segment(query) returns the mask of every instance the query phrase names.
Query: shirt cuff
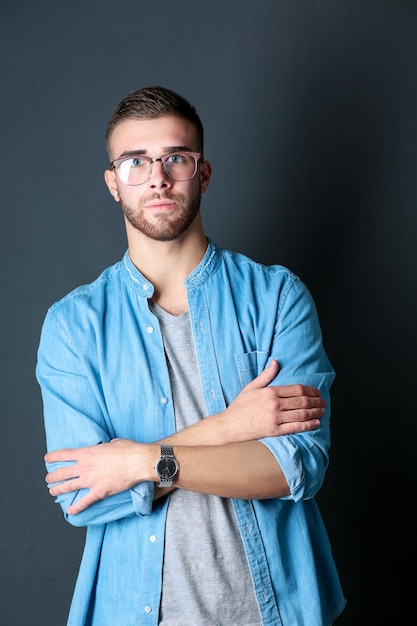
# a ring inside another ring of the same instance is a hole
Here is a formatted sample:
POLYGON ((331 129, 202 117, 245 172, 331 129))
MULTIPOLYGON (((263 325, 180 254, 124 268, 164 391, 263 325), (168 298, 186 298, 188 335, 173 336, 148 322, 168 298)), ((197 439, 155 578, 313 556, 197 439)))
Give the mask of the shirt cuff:
POLYGON ((136 515, 149 515, 152 511, 155 483, 152 481, 145 481, 133 486, 130 490, 134 511, 136 515))

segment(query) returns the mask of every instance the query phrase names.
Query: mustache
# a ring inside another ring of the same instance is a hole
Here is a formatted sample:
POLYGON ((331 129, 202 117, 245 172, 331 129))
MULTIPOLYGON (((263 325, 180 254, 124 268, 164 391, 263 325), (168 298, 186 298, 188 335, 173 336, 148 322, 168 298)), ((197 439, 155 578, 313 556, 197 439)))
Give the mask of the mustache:
POLYGON ((170 200, 177 200, 177 201, 183 198, 183 195, 168 192, 160 193, 156 192, 146 197, 145 201, 148 202, 156 200, 161 200, 165 199, 170 200))

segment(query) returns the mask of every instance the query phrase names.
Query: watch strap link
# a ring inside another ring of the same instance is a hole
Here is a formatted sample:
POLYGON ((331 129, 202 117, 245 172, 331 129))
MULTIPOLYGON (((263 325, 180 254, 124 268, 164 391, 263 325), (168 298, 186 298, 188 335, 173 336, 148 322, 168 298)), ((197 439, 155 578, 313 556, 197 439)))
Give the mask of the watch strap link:
POLYGON ((169 456, 173 457, 173 448, 171 445, 165 444, 161 444, 160 448, 161 456, 169 456))

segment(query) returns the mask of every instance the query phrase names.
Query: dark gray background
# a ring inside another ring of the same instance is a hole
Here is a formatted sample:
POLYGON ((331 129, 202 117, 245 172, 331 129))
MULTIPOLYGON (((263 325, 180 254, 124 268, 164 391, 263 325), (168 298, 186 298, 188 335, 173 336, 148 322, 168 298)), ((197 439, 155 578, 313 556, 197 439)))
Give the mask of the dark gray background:
POLYGON ((1 115, 0 119, 2 208, 0 213, 1 349, 1 550, 0 623, 9 626, 64 626, 83 545, 84 530, 68 526, 45 488, 43 457, 45 449, 41 400, 34 373, 40 328, 48 306, 76 286, 89 281, 123 255, 126 244, 121 212, 106 190, 102 174, 106 164, 103 133, 112 108, 130 89, 159 83, 180 92, 197 106, 207 130, 206 153, 215 170, 202 210, 207 232, 221 246, 242 251, 262 262, 285 264, 299 274, 315 295, 328 352, 338 373, 333 392, 333 433, 330 470, 319 499, 349 605, 337 624, 407 623, 404 616, 414 602, 411 589, 414 573, 404 573, 414 545, 415 392, 417 239, 417 2, 401 0, 158 0, 18 1, 1 3, 0 22, 1 115), (249 156, 256 165, 245 171, 249 156))

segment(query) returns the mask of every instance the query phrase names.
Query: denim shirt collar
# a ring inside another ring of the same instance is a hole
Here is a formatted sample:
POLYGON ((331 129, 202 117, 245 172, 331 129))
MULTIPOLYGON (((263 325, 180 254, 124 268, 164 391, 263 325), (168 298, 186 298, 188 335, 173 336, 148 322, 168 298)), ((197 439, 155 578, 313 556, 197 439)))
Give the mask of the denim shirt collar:
MULTIPOLYGON (((185 280, 185 285, 187 289, 195 287, 203 283, 214 273, 218 266, 220 261, 220 249, 209 239, 207 249, 201 261, 185 280)), ((121 267, 122 275, 127 284, 140 295, 148 298, 152 297, 154 291, 154 287, 150 281, 145 278, 132 262, 129 255, 128 249, 124 255, 121 267)))

